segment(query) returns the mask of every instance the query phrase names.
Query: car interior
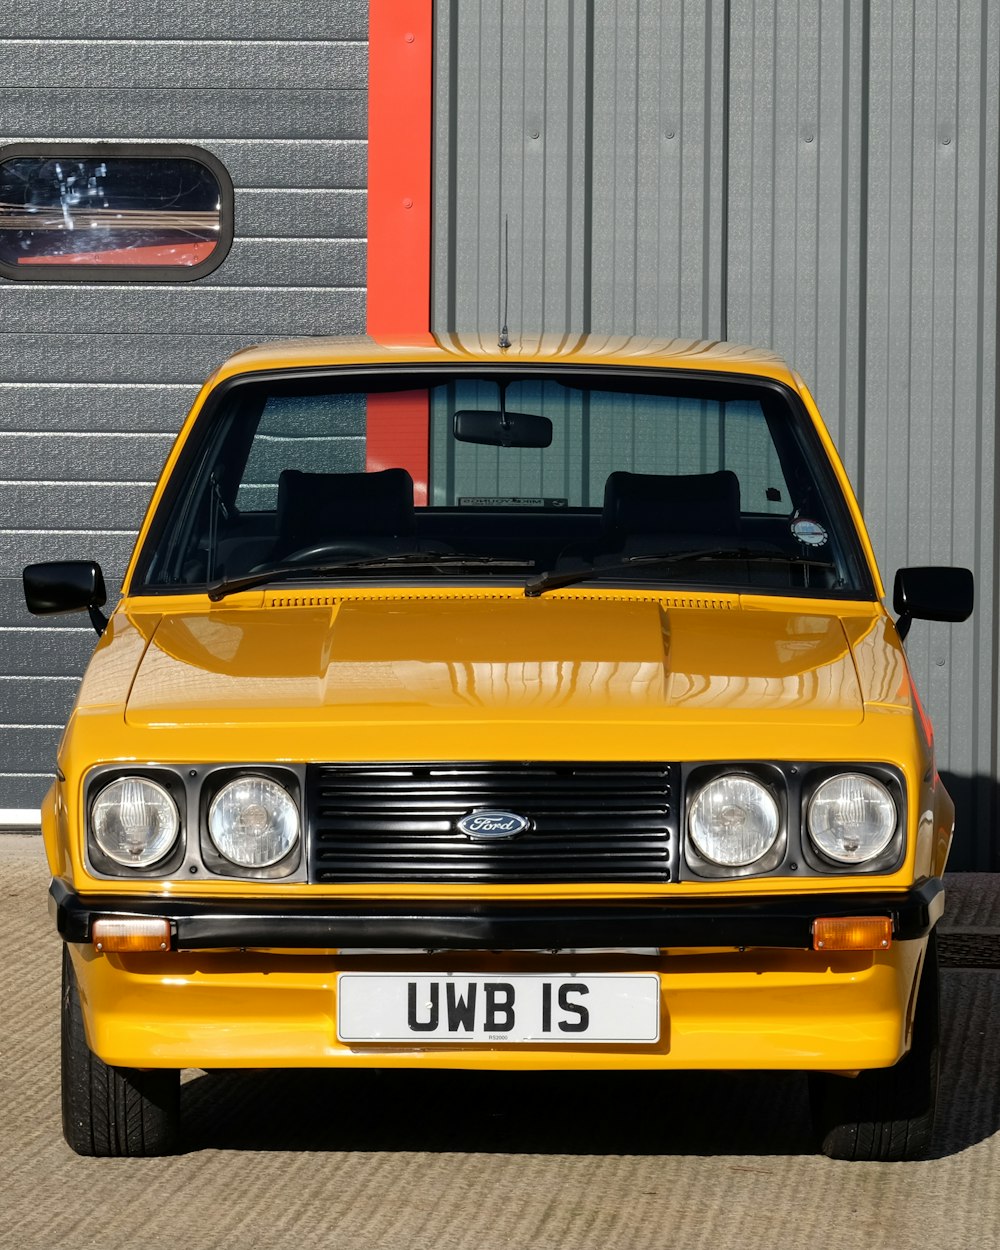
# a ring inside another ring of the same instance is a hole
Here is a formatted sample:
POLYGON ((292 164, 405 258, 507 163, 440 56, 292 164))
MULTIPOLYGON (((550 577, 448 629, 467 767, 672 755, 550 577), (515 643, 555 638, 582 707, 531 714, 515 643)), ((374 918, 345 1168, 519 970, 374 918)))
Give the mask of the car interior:
POLYGON ((608 567, 634 559, 634 577, 655 578, 658 566, 641 564, 644 558, 690 552, 741 551, 759 557, 752 565, 745 558, 715 559, 696 574, 698 581, 714 581, 739 564, 741 582, 766 586, 834 586, 838 571, 822 556, 803 564, 806 555, 790 529, 787 516, 741 514, 739 478, 730 470, 688 475, 645 474, 615 470, 607 479, 602 509, 520 508, 506 507, 416 508, 412 475, 397 467, 369 473, 311 473, 287 468, 279 474, 275 512, 238 514, 233 508, 219 530, 214 575, 229 578, 291 562, 307 565, 425 552, 429 555, 460 553, 528 566, 528 573, 608 567))

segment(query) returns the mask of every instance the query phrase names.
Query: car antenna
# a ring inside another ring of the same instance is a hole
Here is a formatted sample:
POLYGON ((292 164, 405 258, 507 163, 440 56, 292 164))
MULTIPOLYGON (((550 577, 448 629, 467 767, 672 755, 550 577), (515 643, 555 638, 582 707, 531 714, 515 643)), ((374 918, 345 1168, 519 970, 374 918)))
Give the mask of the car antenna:
POLYGON ((503 285, 503 308, 502 323, 499 331, 498 346, 502 351, 508 349, 511 345, 508 329, 509 261, 509 243, 508 214, 504 215, 503 263, 504 270, 503 285))

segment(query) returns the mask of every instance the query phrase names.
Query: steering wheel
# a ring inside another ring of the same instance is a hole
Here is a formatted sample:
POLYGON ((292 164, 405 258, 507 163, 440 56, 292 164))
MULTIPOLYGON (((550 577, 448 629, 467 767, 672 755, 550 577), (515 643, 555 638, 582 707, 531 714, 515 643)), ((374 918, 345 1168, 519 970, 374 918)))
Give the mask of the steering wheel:
POLYGON ((293 563, 311 561, 327 557, 339 560, 361 559, 388 555, 386 548, 373 542, 368 542, 361 540, 341 539, 315 543, 298 549, 282 557, 282 563, 293 563))

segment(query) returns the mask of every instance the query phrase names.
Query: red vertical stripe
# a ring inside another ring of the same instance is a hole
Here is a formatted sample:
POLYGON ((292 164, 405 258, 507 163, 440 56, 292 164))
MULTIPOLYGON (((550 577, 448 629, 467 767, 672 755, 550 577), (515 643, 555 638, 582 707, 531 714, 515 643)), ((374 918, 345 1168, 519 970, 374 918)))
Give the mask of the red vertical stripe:
POLYGON ((369 0, 368 267, 368 333, 375 338, 397 338, 430 343, 431 139, 432 121, 432 0, 369 0))
POLYGON ((370 393, 367 400, 366 469, 370 472, 395 467, 407 468, 414 481, 414 503, 424 507, 427 503, 429 400, 426 389, 406 392, 370 393))

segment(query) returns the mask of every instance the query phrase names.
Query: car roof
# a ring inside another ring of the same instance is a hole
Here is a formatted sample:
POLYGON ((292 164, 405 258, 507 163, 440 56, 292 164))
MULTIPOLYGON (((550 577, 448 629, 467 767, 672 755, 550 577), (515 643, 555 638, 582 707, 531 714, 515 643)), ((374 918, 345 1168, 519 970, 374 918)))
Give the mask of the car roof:
POLYGON ((779 355, 756 347, 722 341, 658 338, 593 334, 517 335, 509 348, 501 348, 494 338, 476 334, 425 335, 376 340, 371 337, 311 337, 276 341, 249 347, 234 354, 218 369, 211 382, 242 374, 289 369, 320 368, 339 365, 474 364, 605 366, 628 366, 745 374, 767 377, 797 387, 797 378, 779 355))

